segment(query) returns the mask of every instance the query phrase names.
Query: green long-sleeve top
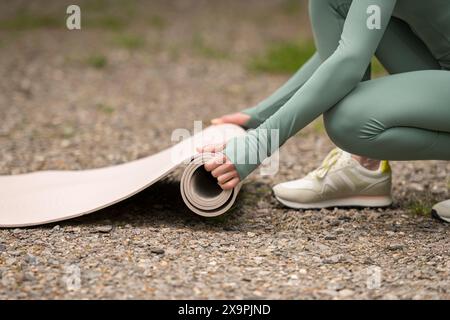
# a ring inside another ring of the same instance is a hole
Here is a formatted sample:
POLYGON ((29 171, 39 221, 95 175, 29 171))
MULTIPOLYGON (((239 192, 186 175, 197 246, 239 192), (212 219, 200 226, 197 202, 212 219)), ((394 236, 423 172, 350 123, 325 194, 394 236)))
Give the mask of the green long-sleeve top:
MULTIPOLYGON (((395 10, 395 15, 405 20, 409 20, 420 29, 414 31, 418 34, 430 38, 436 34, 429 24, 431 20, 423 16, 427 14, 422 8, 428 2, 421 0, 353 0, 350 5, 338 45, 335 51, 318 50, 322 63, 316 63, 319 57, 315 56, 310 63, 314 68, 309 68, 309 78, 297 89, 293 83, 284 90, 296 90, 295 93, 287 94, 282 106, 269 116, 268 114, 260 116, 268 118, 256 129, 248 131, 246 135, 232 139, 227 143, 225 154, 235 166, 242 181, 247 176, 263 161, 265 157, 269 156, 288 139, 315 119, 335 105, 358 85, 364 76, 381 39, 395 10), (373 11, 367 9, 375 5, 379 10, 381 19, 379 28, 369 28, 367 22, 373 11), (278 136, 270 133, 278 129, 278 136)), ((428 47, 436 54, 448 54, 448 38, 431 39, 428 47), (444 52, 438 52, 444 47, 444 52)), ((439 4, 447 10, 439 15, 441 19, 450 18, 448 8, 447 0, 431 0, 435 6, 428 14, 439 12, 439 4)), ((315 37, 316 45, 320 46, 320 42, 326 40, 315 37)), ((445 25, 450 28, 450 21, 446 21, 445 25)))

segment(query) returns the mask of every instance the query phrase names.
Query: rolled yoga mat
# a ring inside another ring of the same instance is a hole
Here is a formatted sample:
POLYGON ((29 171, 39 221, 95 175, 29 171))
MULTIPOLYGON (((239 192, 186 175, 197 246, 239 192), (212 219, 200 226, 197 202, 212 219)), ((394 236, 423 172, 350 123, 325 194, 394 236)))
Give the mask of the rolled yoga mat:
POLYGON ((151 156, 119 165, 95 169, 72 171, 44 171, 8 176, 0 176, 0 227, 20 227, 44 224, 69 219, 91 213, 126 199, 155 183, 180 166, 186 165, 181 180, 180 189, 182 197, 188 208, 197 214, 208 217, 217 216, 224 213, 232 207, 241 186, 225 191, 218 186, 217 182, 203 167, 203 163, 213 156, 208 153, 198 155, 195 148, 208 144, 225 142, 234 137, 245 134, 245 130, 238 126, 229 124, 223 124, 209 127, 189 138, 171 147, 151 156))
POLYGON ((220 215, 229 210, 233 204, 240 189, 240 184, 232 190, 222 190, 218 184, 216 179, 208 172, 204 169, 203 164, 213 157, 213 154, 207 153, 194 156, 186 167, 181 178, 180 189, 183 200, 190 210, 202 216, 211 217, 220 215))

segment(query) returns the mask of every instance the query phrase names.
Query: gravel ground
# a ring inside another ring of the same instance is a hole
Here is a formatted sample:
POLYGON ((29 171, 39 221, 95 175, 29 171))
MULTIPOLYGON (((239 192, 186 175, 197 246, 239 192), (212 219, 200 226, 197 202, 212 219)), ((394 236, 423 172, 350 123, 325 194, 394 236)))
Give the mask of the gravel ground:
MULTIPOLYGON (((32 228, 0 230, 0 299, 31 298, 129 298, 162 299, 239 298, 328 299, 380 298, 387 299, 450 299, 449 225, 429 217, 429 207, 435 202, 449 197, 450 164, 440 161, 393 163, 395 204, 391 208, 380 210, 363 209, 294 211, 281 206, 272 198, 271 185, 302 176, 315 167, 333 146, 317 121, 282 147, 280 170, 276 176, 264 177, 254 174, 246 182, 234 210, 213 220, 197 217, 185 208, 178 191, 179 171, 130 199, 91 215, 56 224, 32 228)), ((137 12, 145 15, 120 31, 109 25, 75 31, 47 27, 15 31, 0 27, 0 73, 5 76, 0 79, 0 174, 12 174, 47 169, 85 169, 121 163, 149 155, 170 145, 170 133, 177 128, 193 128, 193 120, 204 120, 252 105, 273 91, 288 76, 254 73, 246 67, 249 59, 273 42, 309 36, 304 7, 297 13, 290 10, 291 1, 193 1, 136 1, 137 12), (117 37, 132 33, 141 36, 143 45, 131 45, 117 37)), ((53 6, 47 1, 46 9, 64 15, 64 3, 55 1, 53 6)), ((26 2, 17 0, 16 7, 1 5, 2 19, 26 2)))

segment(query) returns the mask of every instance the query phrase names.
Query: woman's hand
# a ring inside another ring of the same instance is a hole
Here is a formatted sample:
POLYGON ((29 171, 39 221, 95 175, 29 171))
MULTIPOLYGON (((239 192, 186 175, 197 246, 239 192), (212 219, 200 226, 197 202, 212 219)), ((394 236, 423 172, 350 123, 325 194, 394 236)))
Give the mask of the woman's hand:
POLYGON ((204 166, 207 171, 211 172, 212 176, 216 178, 220 187, 224 190, 228 190, 232 189, 238 185, 240 181, 239 175, 234 166, 231 162, 222 152, 227 144, 222 143, 222 144, 211 145, 207 145, 197 149, 197 151, 201 153, 206 152, 215 153, 215 157, 206 162, 204 166))
POLYGON ((244 126, 250 120, 250 116, 246 114, 240 112, 236 112, 236 113, 229 114, 222 116, 218 118, 215 118, 211 120, 211 124, 215 125, 228 123, 235 124, 240 126, 244 126))

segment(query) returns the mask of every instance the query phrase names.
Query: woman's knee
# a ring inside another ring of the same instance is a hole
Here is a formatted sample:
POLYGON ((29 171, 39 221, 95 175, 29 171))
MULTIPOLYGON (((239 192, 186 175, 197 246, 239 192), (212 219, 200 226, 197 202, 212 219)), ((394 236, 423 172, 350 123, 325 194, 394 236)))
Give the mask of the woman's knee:
POLYGON ((342 149, 350 153, 359 154, 361 151, 361 146, 370 144, 370 140, 367 140, 362 137, 361 130, 364 126, 367 120, 360 112, 361 108, 355 108, 354 106, 340 102, 335 106, 323 115, 325 128, 328 135, 333 142, 335 144, 342 149))

